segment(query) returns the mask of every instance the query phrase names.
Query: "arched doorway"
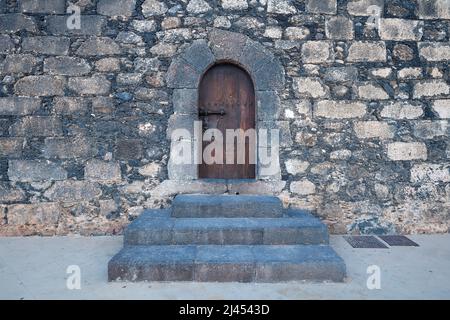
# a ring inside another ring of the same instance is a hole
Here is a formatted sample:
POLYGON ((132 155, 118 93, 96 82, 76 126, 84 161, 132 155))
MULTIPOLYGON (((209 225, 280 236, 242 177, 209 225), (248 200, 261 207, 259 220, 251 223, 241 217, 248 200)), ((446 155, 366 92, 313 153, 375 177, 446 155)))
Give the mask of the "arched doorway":
POLYGON ((211 141, 203 142, 202 154, 211 154, 216 160, 220 158, 223 160, 212 163, 205 160, 205 156, 199 167, 199 178, 204 179, 256 179, 256 167, 255 163, 256 155, 256 128, 255 91, 252 79, 246 71, 236 65, 227 63, 213 65, 203 76, 199 86, 199 97, 198 101, 199 113, 199 118, 202 122, 204 132, 209 129, 217 129, 223 136, 215 142, 223 146, 223 153, 218 155, 212 145, 216 138, 213 132, 209 130, 212 136, 211 141))

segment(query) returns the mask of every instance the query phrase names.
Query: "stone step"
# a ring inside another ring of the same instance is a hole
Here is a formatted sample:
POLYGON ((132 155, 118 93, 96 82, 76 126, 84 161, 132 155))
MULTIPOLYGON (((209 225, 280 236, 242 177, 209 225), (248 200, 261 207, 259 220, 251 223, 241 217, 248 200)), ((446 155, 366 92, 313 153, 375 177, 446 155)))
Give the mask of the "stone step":
POLYGON ((179 195, 175 197, 172 206, 172 216, 182 218, 199 218, 222 217, 230 218, 235 217, 258 217, 273 218, 282 216, 283 207, 279 198, 272 196, 246 195, 179 195))
POLYGON ((111 259, 108 265, 108 276, 110 281, 187 281, 210 282, 277 282, 302 280, 327 281, 334 281, 339 282, 344 280, 346 269, 344 262, 334 251, 330 246, 320 245, 297 245, 269 246, 265 245, 253 246, 216 246, 126 246, 116 255, 111 259))
POLYGON ((328 235, 327 228, 321 221, 309 214, 302 212, 289 211, 289 216, 278 218, 172 218, 164 215, 158 210, 153 210, 144 213, 125 229, 124 236, 124 245, 248 245, 273 245, 314 244, 328 244, 328 235))

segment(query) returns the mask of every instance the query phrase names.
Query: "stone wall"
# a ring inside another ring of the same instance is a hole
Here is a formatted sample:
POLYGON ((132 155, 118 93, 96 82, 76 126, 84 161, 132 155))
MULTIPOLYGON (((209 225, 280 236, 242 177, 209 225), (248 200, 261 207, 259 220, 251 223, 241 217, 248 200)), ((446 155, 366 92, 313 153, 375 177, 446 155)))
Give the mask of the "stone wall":
MULTIPOLYGON (((334 233, 417 233, 448 232, 450 224, 450 142, 449 138, 450 98, 449 72, 450 48, 450 4, 448 0, 291 0, 73 0, 81 9, 81 29, 67 29, 66 0, 0 0, 0 235, 46 235, 76 233, 87 235, 116 234, 145 208, 157 208, 170 205, 171 188, 183 189, 183 184, 168 179, 167 167, 170 147, 166 132, 173 109, 171 88, 165 84, 170 63, 197 39, 206 39, 213 28, 243 34, 262 45, 282 62, 285 74, 285 84, 280 93, 280 113, 276 122, 283 130, 281 162, 282 191, 277 192, 286 204, 310 209, 327 222, 334 233)), ((200 181, 198 189, 185 188, 185 192, 202 190, 200 181)))

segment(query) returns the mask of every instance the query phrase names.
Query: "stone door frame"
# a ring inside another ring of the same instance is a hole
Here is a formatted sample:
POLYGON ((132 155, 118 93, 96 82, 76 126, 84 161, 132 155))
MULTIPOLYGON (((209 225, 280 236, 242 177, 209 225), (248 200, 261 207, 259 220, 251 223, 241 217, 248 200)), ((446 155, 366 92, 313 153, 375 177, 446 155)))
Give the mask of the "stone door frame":
MULTIPOLYGON (((256 103, 256 130, 261 127, 270 129, 278 127, 277 122, 280 111, 280 91, 284 88, 285 80, 284 68, 278 59, 268 50, 264 46, 242 34, 212 28, 208 34, 208 40, 196 40, 171 62, 167 75, 167 86, 173 90, 172 98, 174 111, 169 120, 167 136, 170 141, 173 130, 183 128, 189 130, 193 135, 194 129, 193 124, 198 118, 198 87, 203 76, 213 65, 221 63, 231 63, 243 68, 250 76, 254 84, 256 103)), ((198 164, 178 165, 171 162, 173 146, 178 143, 186 143, 182 141, 171 141, 171 153, 168 165, 169 180, 185 182, 198 180, 198 164)), ((277 173, 270 175, 261 175, 259 161, 256 166, 256 181, 281 181, 281 172, 279 168, 279 154, 276 155, 278 168, 277 173)))

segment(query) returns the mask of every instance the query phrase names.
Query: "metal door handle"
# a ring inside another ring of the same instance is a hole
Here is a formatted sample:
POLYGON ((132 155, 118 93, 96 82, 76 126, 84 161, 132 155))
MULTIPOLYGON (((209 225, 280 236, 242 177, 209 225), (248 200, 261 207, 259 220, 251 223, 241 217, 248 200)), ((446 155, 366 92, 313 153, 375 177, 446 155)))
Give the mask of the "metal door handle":
POLYGON ((212 111, 201 109, 199 109, 199 116, 206 117, 212 115, 218 115, 222 116, 226 115, 226 113, 224 109, 222 109, 219 111, 212 111))

